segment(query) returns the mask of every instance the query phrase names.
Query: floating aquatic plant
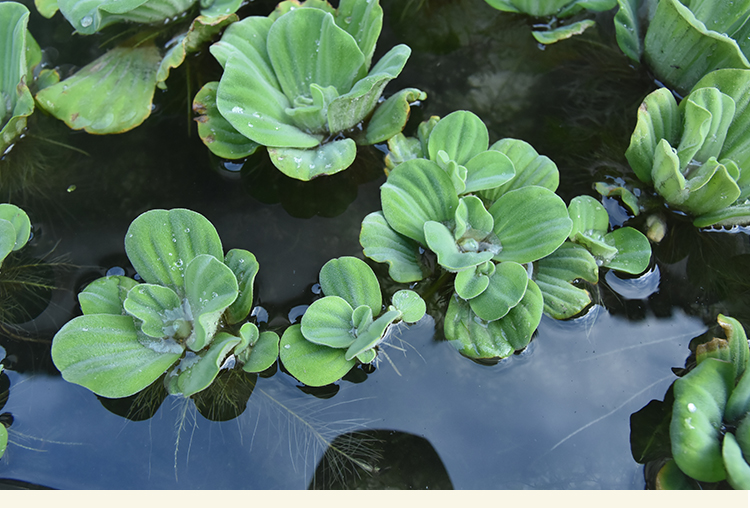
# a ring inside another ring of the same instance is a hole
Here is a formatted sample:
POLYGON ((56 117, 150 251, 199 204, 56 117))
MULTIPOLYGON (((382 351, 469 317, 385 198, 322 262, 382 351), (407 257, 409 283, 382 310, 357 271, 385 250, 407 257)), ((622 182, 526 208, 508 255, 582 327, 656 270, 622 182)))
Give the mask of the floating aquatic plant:
MULTIPOLYGON (((702 488, 698 482, 711 483, 727 481, 733 488, 747 490, 750 486, 750 466, 746 458, 750 451, 750 376, 746 375, 750 351, 744 329, 737 320, 720 314, 717 320, 727 338, 715 338, 696 347, 696 366, 675 382, 662 403, 654 401, 631 418, 631 425, 656 424, 633 450, 640 462, 672 457, 657 474, 656 487, 663 489, 683 489, 702 488)), ((642 430, 633 428, 633 434, 642 430)))
POLYGON ((9 1, 0 3, 0 73, 0 157, 25 129, 28 117, 34 111, 34 101, 28 85, 32 79, 33 68, 41 62, 41 53, 38 45, 26 28, 28 23, 29 11, 25 6, 16 2, 9 1))
POLYGON ((224 69, 220 82, 208 82, 195 97, 193 109, 201 115, 197 118, 200 136, 212 152, 221 157, 233 159, 250 155, 260 146, 265 146, 274 165, 291 178, 306 180, 344 170, 354 162, 357 144, 381 143, 401 131, 408 118, 411 102, 427 97, 417 89, 404 89, 380 103, 384 87, 401 72, 411 52, 408 46, 400 45, 393 48, 370 69, 375 46, 382 27, 383 12, 377 0, 342 0, 337 10, 322 0, 310 0, 302 3, 290 1, 281 2, 269 17, 249 17, 229 27, 219 42, 211 46, 211 51, 224 69))
POLYGON ((499 10, 508 12, 521 13, 540 18, 552 18, 547 30, 535 30, 531 33, 537 41, 543 44, 550 44, 582 33, 587 29, 595 25, 594 21, 590 19, 579 20, 572 23, 558 26, 558 19, 568 18, 584 10, 596 12, 606 11, 616 6, 618 0, 484 0, 491 6, 499 10))
POLYGON ((747 106, 750 92, 750 70, 722 69, 713 72, 700 79, 690 93, 678 104, 671 92, 665 88, 658 89, 647 96, 638 111, 638 120, 625 155, 637 177, 642 181, 653 186, 669 206, 692 215, 696 226, 727 225, 745 224, 750 222, 750 206, 746 202, 750 192, 750 138, 748 134, 750 111, 747 106))
POLYGON ((720 0, 618 0, 619 8, 615 21, 618 45, 626 55, 635 61, 643 61, 654 73, 659 80, 685 94, 706 74, 716 69, 727 68, 750 69, 748 38, 750 34, 750 4, 746 2, 731 2, 720 0))
POLYGON ((571 233, 572 224, 565 203, 554 192, 560 179, 556 166, 522 140, 504 139, 490 146, 487 128, 477 116, 467 111, 457 111, 439 120, 433 118, 419 126, 419 138, 396 137, 388 142, 392 151, 387 162, 393 168, 381 190, 382 211, 372 213, 363 220, 360 239, 365 255, 376 261, 388 263, 390 277, 399 282, 421 281, 428 273, 420 259, 426 250, 436 253, 438 266, 445 272, 455 273, 454 294, 450 300, 444 324, 445 337, 463 354, 472 358, 505 357, 528 344, 542 317, 543 299, 540 289, 529 276, 526 265, 554 253, 571 233))
POLYGON ((259 265, 251 252, 234 248, 224 256, 219 236, 209 221, 198 213, 184 209, 148 211, 136 218, 128 230, 125 240, 126 253, 143 282, 123 276, 108 276, 93 281, 78 295, 83 315, 75 318, 62 327, 52 341, 52 359, 66 381, 79 384, 104 397, 115 398, 125 397, 141 391, 167 372, 165 382, 168 392, 188 397, 208 387, 221 370, 239 363, 246 372, 260 372, 273 364, 278 356, 278 336, 272 332, 260 332, 253 323, 244 322, 251 311, 254 279, 259 265))
POLYGON ((116 46, 63 81, 43 89, 36 96, 37 105, 72 128, 96 134, 109 134, 125 132, 138 126, 151 114, 155 87, 164 88, 171 69, 181 65, 188 54, 197 52, 206 43, 218 35, 224 27, 238 19, 234 13, 242 3, 237 0, 217 0, 200 3, 200 14, 188 25, 170 23, 180 19, 193 8, 197 0, 37 0, 37 7, 44 16, 51 17, 58 9, 80 34, 91 35, 112 24, 127 22, 142 24, 141 31, 116 46), (162 48, 153 41, 161 30, 168 30, 173 36, 162 48))
POLYGON ((400 290, 393 295, 387 310, 383 312, 382 295, 378 281, 371 268, 362 260, 352 257, 341 257, 327 262, 320 271, 320 284, 324 297, 312 303, 303 316, 301 323, 287 328, 281 339, 280 358, 287 370, 299 380, 310 386, 323 386, 341 378, 358 363, 366 364, 374 361, 378 354, 378 347, 391 327, 398 321, 413 323, 420 320, 425 313, 426 304, 418 294, 410 290, 400 290))

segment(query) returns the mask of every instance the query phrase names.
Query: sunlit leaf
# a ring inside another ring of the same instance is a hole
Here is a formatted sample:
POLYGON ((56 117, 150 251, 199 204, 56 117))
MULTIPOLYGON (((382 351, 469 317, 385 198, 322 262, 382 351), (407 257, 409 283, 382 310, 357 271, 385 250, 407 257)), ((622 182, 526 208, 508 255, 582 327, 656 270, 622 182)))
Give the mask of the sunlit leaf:
POLYGON ((323 345, 313 343, 305 339, 300 330, 300 325, 292 325, 286 329, 281 339, 280 350, 280 358, 285 367, 296 379, 309 386, 323 386, 335 382, 345 375, 356 363, 355 359, 347 361, 345 357, 345 349, 333 348, 323 345))

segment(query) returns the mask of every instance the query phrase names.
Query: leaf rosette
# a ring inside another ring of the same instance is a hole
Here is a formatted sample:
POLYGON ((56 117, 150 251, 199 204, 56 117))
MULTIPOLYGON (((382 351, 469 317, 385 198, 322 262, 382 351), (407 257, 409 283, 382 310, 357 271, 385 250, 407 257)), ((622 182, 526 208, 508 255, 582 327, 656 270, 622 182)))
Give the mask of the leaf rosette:
POLYGON ((400 321, 411 323, 419 321, 425 313, 426 304, 418 294, 410 290, 400 290, 393 295, 387 310, 383 312, 382 295, 378 281, 371 268, 362 260, 348 256, 330 260, 322 268, 320 274, 321 289, 324 296, 312 303, 303 316, 300 325, 294 325, 286 330, 281 340, 280 358, 289 372, 302 382, 310 386, 322 386, 338 380, 358 363, 366 364, 377 360, 378 346, 385 338, 390 328, 400 321))
POLYGON ((643 61, 654 73, 659 80, 683 94, 687 93, 702 77, 714 70, 726 68, 750 69, 748 37, 750 33, 750 1, 736 1, 694 0, 690 1, 670 0, 618 0, 619 8, 615 18, 616 33, 618 45, 627 56, 636 61, 643 61))
POLYGON ((377 0, 342 0, 337 10, 325 2, 311 0, 306 2, 282 2, 269 17, 249 17, 229 27, 219 42, 211 46, 211 51, 224 69, 220 82, 209 82, 196 96, 193 109, 199 112, 199 134, 211 151, 224 158, 239 158, 254 152, 260 146, 265 146, 274 165, 286 175, 304 181, 344 170, 352 164, 356 155, 356 145, 383 142, 401 131, 408 118, 411 103, 427 96, 417 89, 403 89, 384 101, 380 101, 385 86, 401 72, 411 52, 408 46, 399 45, 391 49, 370 69, 370 65, 382 24, 383 12, 377 0))
POLYGON ((750 174, 747 169, 750 164, 750 140, 748 128, 750 124, 750 111, 747 107, 750 88, 750 70, 722 69, 711 73, 700 80, 689 94, 678 104, 670 92, 663 88, 649 94, 639 108, 637 124, 625 155, 637 177, 642 181, 652 185, 671 207, 692 214, 696 226, 747 224, 750 220, 750 208, 746 202, 750 192, 750 174))
POLYGON ((231 357, 247 372, 260 372, 273 364, 278 356, 278 336, 272 332, 260 332, 254 324, 244 321, 252 308, 253 284, 259 266, 253 254, 241 249, 232 249, 224 257, 220 238, 209 221, 198 213, 184 209, 148 211, 136 218, 128 230, 125 241, 126 253, 143 282, 123 276, 108 276, 93 281, 78 295, 83 315, 75 318, 62 327, 53 339, 52 358, 65 380, 81 385, 104 397, 116 398, 128 396, 141 391, 167 372, 165 383, 169 392, 188 397, 208 387, 231 357))
POLYGON ((559 179, 556 166, 523 141, 506 139, 489 146, 489 134, 483 122, 473 112, 457 111, 439 120, 431 119, 420 126, 418 141, 398 136, 388 142, 402 162, 393 168, 381 189, 382 211, 370 214, 363 221, 360 238, 366 256, 375 261, 389 263, 389 275, 398 282, 415 282, 425 278, 426 270, 421 261, 423 251, 430 250, 436 254, 438 265, 446 272, 455 273, 454 286, 456 293, 449 305, 445 328, 446 338, 465 355, 474 358, 505 357, 528 343, 541 318, 542 302, 540 289, 529 277, 526 266, 555 252, 570 234, 572 225, 565 204, 555 193, 559 179))

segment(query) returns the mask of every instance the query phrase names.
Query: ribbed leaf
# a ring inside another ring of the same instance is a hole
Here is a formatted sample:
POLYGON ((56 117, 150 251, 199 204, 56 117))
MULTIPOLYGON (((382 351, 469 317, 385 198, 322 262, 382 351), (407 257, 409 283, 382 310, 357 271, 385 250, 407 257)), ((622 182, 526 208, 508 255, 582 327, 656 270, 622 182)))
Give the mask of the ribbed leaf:
POLYGON ((234 347, 240 342, 240 338, 221 331, 215 338, 208 350, 199 355, 199 359, 177 375, 176 382, 169 383, 169 391, 174 395, 178 394, 185 397, 189 397, 207 388, 217 376, 224 361, 234 347))
POLYGON ((237 298, 226 311, 225 317, 228 324, 234 324, 246 319, 252 309, 253 299, 253 286, 255 278, 259 270, 259 264, 252 253, 242 249, 231 249, 225 257, 224 263, 229 267, 236 277, 239 293, 237 298))
POLYGON ((356 360, 345 360, 345 350, 312 343, 305 339, 300 330, 300 325, 292 325, 286 329, 281 339, 280 352, 280 358, 286 369, 297 379, 308 386, 323 386, 335 382, 345 375, 356 364, 356 360))
POLYGON ((135 280, 124 276, 110 276, 99 278, 92 282, 78 295, 79 303, 84 314, 109 314, 120 315, 124 314, 123 303, 127 297, 129 291, 138 284, 135 280))
POLYGON ((419 245, 412 240, 394 231, 389 225, 382 213, 378 211, 367 215, 363 221, 360 234, 360 243, 363 248, 364 255, 377 262, 388 263, 389 267, 389 277, 398 282, 413 282, 421 280, 424 276, 420 262, 419 245))
POLYGON ((257 341, 252 347, 248 358, 244 363, 242 367, 244 371, 254 373, 261 372, 271 367, 279 356, 279 346, 280 338, 275 332, 266 331, 261 333, 257 341))
POLYGON ((354 309, 362 305, 366 305, 370 307, 374 315, 378 315, 381 311, 382 303, 382 297, 378 280, 371 268, 363 260, 350 256, 346 256, 330 260, 321 268, 319 278, 323 294, 327 296, 337 296, 342 298, 354 309))
POLYGON ((552 253, 564 242, 571 230, 572 223, 568 215, 567 208, 561 198, 544 187, 528 186, 505 193, 488 209, 494 218, 495 232, 502 246, 502 251, 493 258, 497 261, 512 261, 523 263, 534 261, 552 253))
POLYGON ((190 328, 187 324, 187 317, 182 308, 182 301, 174 291, 167 287, 151 284, 139 284, 131 290, 123 303, 123 307, 126 312, 141 321, 141 331, 152 338, 172 337, 177 332, 183 330, 189 333, 190 328))
POLYGON ((139 23, 155 23, 163 21, 183 13, 194 4, 196 0, 58 0, 58 7, 61 12, 80 34, 89 35, 97 32, 101 29, 112 24, 123 21, 129 21, 139 23))
POLYGON ((383 11, 378 1, 341 0, 335 15, 336 24, 348 32, 356 41, 364 57, 364 67, 369 68, 378 38, 382 29, 383 11))
POLYGON ((181 353, 173 352, 159 353, 142 345, 139 341, 132 317, 99 314, 76 317, 64 325, 54 337, 51 351, 53 361, 65 380, 83 386, 104 397, 115 398, 127 397, 140 391, 155 381, 173 364, 177 361, 181 353))
POLYGON ((428 144, 428 149, 430 160, 437 161, 437 153, 441 150, 446 152, 450 159, 461 165, 465 164, 474 156, 488 149, 489 143, 489 135, 486 126, 478 116, 468 111, 456 111, 444 117, 436 124, 431 133, 428 144))
POLYGON ((390 141, 400 134, 409 118, 411 103, 427 99, 427 94, 415 88, 408 88, 399 91, 377 106, 367 125, 363 144, 374 144, 388 141, 390 153, 386 158, 386 163, 391 170, 398 163, 413 157, 409 156, 416 153, 422 154, 420 142, 413 138, 403 138, 404 142, 398 145, 399 141, 390 141), (419 146, 421 150, 406 149, 406 145, 410 145, 415 148, 419 146))
POLYGON ((94 134, 111 134, 124 132, 139 126, 151 113, 152 102, 156 81, 156 73, 161 61, 159 50, 153 44, 145 43, 136 47, 115 47, 65 80, 42 90, 36 96, 37 102, 41 108, 64 122, 72 129, 81 129, 94 134))
POLYGON ((519 139, 505 138, 493 144, 489 149, 501 152, 507 156, 513 164, 515 169, 515 175, 511 180, 497 188, 481 191, 480 195, 486 200, 492 203, 502 195, 509 191, 532 185, 546 188, 554 192, 559 184, 559 173, 557 167, 548 157, 539 155, 537 151, 528 143, 519 139))
POLYGON ((328 142, 308 149, 287 147, 268 148, 268 153, 273 164, 283 173, 289 177, 304 181, 308 181, 320 176, 335 174, 349 167, 355 160, 357 151, 356 144, 351 138, 345 138, 328 142))
POLYGON ((519 304, 525 293, 529 281, 526 270, 522 265, 508 261, 497 264, 495 271, 489 278, 489 284, 486 290, 476 297, 469 301, 471 308, 475 314, 486 321, 493 321, 503 317, 514 307, 519 304))
POLYGON ((16 251, 22 248, 29 240, 31 232, 31 223, 29 218, 24 210, 14 205, 7 203, 2 203, 0 206, 0 220, 4 220, 10 223, 13 227, 14 233, 10 239, 11 250, 16 251))
POLYGON ((303 316, 301 323, 301 331, 305 339, 313 343, 335 348, 348 348, 356 339, 352 332, 354 328, 352 317, 354 309, 347 301, 338 296, 327 296, 312 303, 303 316))

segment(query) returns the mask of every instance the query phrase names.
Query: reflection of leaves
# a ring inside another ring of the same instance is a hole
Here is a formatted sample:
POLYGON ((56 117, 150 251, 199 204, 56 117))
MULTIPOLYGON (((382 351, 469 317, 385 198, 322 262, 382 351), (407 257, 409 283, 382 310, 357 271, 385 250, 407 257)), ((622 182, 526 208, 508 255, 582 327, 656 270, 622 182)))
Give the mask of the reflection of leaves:
POLYGON ((382 176, 380 161, 376 161, 375 153, 368 148, 360 148, 360 155, 347 171, 323 178, 318 178, 308 182, 303 182, 286 176, 276 169, 270 162, 265 152, 260 151, 246 160, 241 171, 243 186, 254 197, 264 203, 280 203, 291 216, 301 218, 310 218, 317 215, 324 217, 334 217, 342 214, 357 197, 358 186, 382 176))
POLYGON ((133 395, 123 398, 107 398, 98 396, 99 401, 106 409, 115 414, 133 421, 144 421, 149 419, 154 416, 163 402, 166 398, 168 394, 163 382, 159 379, 143 390, 133 395))
POLYGON ((671 456, 671 444, 669 430, 674 399, 672 386, 670 386, 663 401, 653 400, 640 410, 632 414, 630 418, 630 425, 631 431, 630 436, 631 452, 636 462, 643 464, 655 460, 671 456))
POLYGON ((232 369, 227 371, 222 371, 208 388, 194 395, 193 399, 200 414, 211 421, 226 421, 234 419, 244 412, 248 401, 255 387, 258 375, 247 373, 239 369, 232 369))

